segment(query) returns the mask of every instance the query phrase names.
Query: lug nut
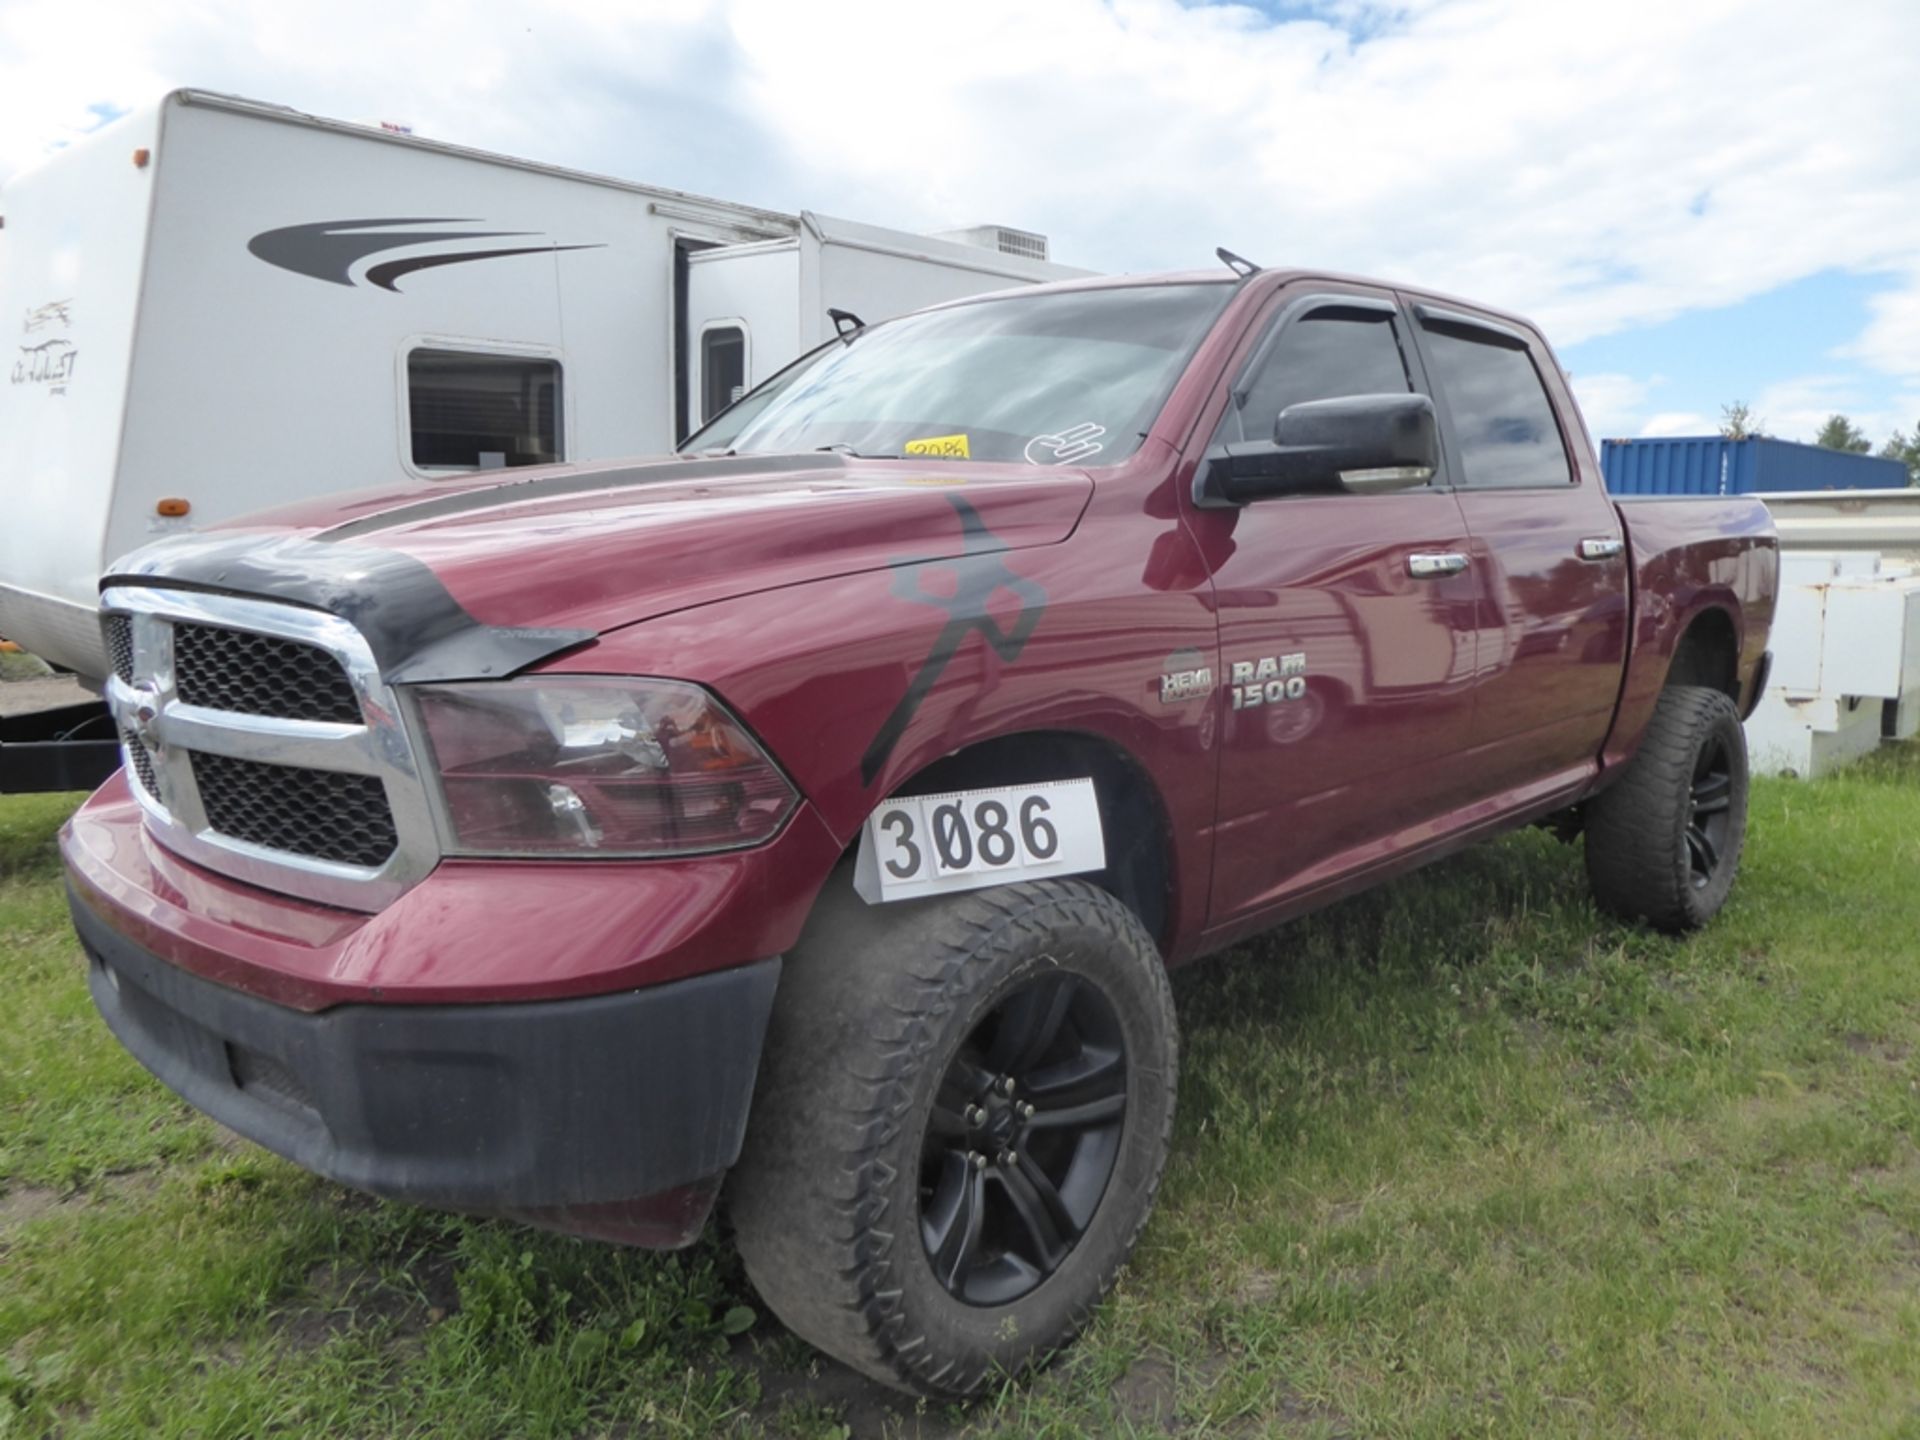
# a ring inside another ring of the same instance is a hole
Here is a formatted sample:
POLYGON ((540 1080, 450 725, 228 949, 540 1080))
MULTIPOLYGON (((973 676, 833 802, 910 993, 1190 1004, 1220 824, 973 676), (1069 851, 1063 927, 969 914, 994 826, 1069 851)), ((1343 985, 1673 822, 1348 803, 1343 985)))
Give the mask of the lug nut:
POLYGON ((1035 1106, 1029 1102, 1023 1102, 1017 1108, 1022 1119, 1031 1119, 1035 1113, 1035 1106))
POLYGON ((969 1160, 971 1168, 977 1171, 985 1168, 988 1162, 986 1154, 975 1152, 970 1155, 969 1160))
POLYGON ((1000 1151, 997 1163, 1004 1168, 1012 1168, 1018 1163, 1018 1154, 1010 1148, 1000 1151))
POLYGON ((1000 1080, 998 1086, 1001 1094, 1011 1097, 1015 1092, 1016 1082, 1012 1076, 1003 1076, 1000 1080))
POLYGON ((978 1105, 968 1105, 964 1113, 964 1118, 967 1124, 972 1127, 978 1127, 984 1124, 987 1118, 986 1111, 978 1105))

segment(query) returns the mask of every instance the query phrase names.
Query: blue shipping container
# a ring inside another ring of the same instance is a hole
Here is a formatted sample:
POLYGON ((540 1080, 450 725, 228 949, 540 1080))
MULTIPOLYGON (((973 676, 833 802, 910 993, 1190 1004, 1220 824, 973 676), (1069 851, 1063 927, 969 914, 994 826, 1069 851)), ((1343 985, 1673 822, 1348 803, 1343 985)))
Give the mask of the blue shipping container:
POLYGON ((1609 492, 1624 495, 1712 495, 1807 491, 1906 488, 1908 469, 1898 461, 1767 438, 1736 440, 1710 436, 1607 440, 1602 443, 1602 469, 1609 492))

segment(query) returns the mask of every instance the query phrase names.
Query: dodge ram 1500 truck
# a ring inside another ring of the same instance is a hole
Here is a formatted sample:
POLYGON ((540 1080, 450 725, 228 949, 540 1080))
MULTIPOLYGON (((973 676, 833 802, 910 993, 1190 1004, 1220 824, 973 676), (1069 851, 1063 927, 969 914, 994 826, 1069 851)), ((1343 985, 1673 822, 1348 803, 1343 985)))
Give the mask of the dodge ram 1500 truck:
POLYGON ((1749 498, 1612 503, 1561 369, 1530 323, 1456 300, 1332 275, 1265 271, 1080 282, 961 302, 843 334, 742 399, 671 458, 444 479, 286 512, 139 550, 103 580, 103 620, 127 765, 79 809, 62 836, 74 917, 105 1022, 160 1080, 237 1132, 348 1187, 636 1244, 686 1244, 723 1192, 750 1280, 792 1331, 887 1384, 959 1397, 1069 1341, 1117 1273, 1147 1217, 1168 1151, 1178 1065, 1167 969, 1503 830, 1547 819, 1583 842, 1597 903, 1669 931, 1702 925, 1725 901, 1742 851, 1748 778, 1740 718, 1762 690, 1778 556, 1765 509, 1749 498))

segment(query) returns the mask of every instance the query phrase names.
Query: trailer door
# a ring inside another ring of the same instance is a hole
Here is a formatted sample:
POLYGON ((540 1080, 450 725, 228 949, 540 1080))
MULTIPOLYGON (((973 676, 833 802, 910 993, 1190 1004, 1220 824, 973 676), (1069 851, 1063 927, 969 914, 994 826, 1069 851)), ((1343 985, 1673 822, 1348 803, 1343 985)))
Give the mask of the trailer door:
POLYGON ((774 374, 800 353, 801 270, 799 242, 789 239, 710 249, 688 257, 687 298, 687 348, 681 359, 690 398, 689 431, 705 425, 747 390, 774 374))

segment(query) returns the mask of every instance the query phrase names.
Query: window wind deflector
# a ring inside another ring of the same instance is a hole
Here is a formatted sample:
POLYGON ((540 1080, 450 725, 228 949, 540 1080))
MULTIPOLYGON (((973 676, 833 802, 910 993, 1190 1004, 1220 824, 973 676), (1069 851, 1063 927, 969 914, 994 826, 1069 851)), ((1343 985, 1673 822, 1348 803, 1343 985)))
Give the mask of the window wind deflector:
POLYGON ((1392 321, 1400 312, 1392 301, 1375 297, 1334 292, 1317 292, 1300 296, 1288 302, 1244 365, 1231 391, 1233 402, 1237 409, 1244 407, 1252 380, 1287 333, 1298 322, 1313 317, 1331 317, 1372 323, 1392 321))
POLYGON ((1466 332, 1466 337, 1518 349, 1529 348, 1529 339, 1518 330, 1488 319, 1424 303, 1416 303, 1413 307, 1416 318, 1427 328, 1466 332))

